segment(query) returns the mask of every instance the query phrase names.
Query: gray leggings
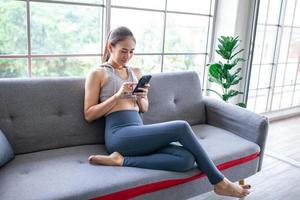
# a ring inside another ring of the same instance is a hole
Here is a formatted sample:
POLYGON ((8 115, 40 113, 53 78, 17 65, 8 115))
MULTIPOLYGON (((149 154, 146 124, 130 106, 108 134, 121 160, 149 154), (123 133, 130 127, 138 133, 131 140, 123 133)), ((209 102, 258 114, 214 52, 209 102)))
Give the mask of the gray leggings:
POLYGON ((143 125, 143 123, 138 112, 133 110, 123 110, 114 112, 106 116, 105 141, 107 149, 109 153, 116 151, 120 153, 124 156, 124 166, 136 167, 154 169, 176 171, 180 172, 189 170, 193 168, 196 161, 198 167, 202 172, 206 173, 211 184, 215 184, 223 180, 224 176, 222 174, 216 167, 198 141, 197 138, 189 125, 186 121, 179 120, 148 125, 143 125), (171 144, 173 142, 179 142, 182 146, 171 144))

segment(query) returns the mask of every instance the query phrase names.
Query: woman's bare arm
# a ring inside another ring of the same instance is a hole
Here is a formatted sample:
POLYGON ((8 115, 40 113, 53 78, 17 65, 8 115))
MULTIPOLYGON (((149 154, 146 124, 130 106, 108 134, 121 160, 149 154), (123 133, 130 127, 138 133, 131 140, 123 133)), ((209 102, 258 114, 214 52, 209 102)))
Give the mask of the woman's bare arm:
POLYGON ((98 102, 101 88, 102 83, 103 84, 105 77, 105 72, 104 68, 99 70, 94 70, 90 72, 86 79, 85 86, 84 110, 84 115, 85 119, 87 122, 91 122, 96 119, 103 116, 116 105, 118 98, 116 94, 111 97, 105 101, 99 104, 98 102))

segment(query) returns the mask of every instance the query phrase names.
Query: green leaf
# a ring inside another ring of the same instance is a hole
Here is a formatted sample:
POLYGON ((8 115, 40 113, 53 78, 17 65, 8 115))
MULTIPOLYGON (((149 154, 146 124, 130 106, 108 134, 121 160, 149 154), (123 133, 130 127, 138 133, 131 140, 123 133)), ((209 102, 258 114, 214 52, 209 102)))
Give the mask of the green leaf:
POLYGON ((222 85, 222 82, 219 80, 213 77, 212 77, 209 75, 210 76, 209 79, 210 82, 214 82, 220 85, 222 85))
POLYGON ((237 42, 236 46, 232 49, 232 53, 233 52, 238 48, 239 44, 237 42))
POLYGON ((222 97, 222 95, 216 91, 211 89, 207 89, 207 91, 213 92, 217 94, 221 99, 222 97))
POLYGON ((224 37, 224 40, 223 45, 224 49, 228 50, 229 48, 229 44, 230 46, 229 42, 230 44, 230 38, 228 37, 224 37))
POLYGON ((223 46, 220 44, 219 43, 218 48, 221 49, 225 50, 223 46))
POLYGON ((237 36, 233 39, 235 40, 238 40, 239 36, 237 36))
POLYGON ((242 68, 238 68, 233 75, 234 76, 235 76, 240 72, 242 68))
POLYGON ((231 69, 237 64, 233 63, 231 64, 224 64, 224 69, 230 70, 231 69))
POLYGON ((228 54, 232 54, 233 50, 235 49, 238 44, 239 40, 238 41, 238 37, 234 38, 230 36, 222 36, 220 37, 224 40, 219 40, 224 49, 230 53, 228 54))
POLYGON ((241 102, 242 103, 237 103, 236 105, 241 107, 246 108, 246 104, 241 102))
POLYGON ((218 63, 214 63, 210 65, 209 70, 209 74, 213 77, 217 79, 220 79, 221 75, 220 70, 221 72, 221 65, 218 63))
POLYGON ((224 49, 220 49, 215 51, 225 59, 227 60, 230 59, 230 52, 228 52, 224 49))
POLYGON ((237 40, 235 40, 231 38, 230 37, 230 42, 229 42, 227 50, 231 52, 233 52, 233 49, 237 43, 237 40))
POLYGON ((231 86, 237 84, 241 79, 242 81, 242 77, 238 76, 237 76, 231 81, 230 85, 231 83, 231 86))
POLYGON ((232 63, 228 63, 224 64, 224 68, 228 69, 229 70, 233 68, 235 66, 240 62, 242 62, 246 60, 242 58, 236 58, 232 63))
POLYGON ((223 95, 223 100, 224 98, 226 102, 229 98, 236 96, 237 95, 238 95, 239 92, 235 90, 230 90, 228 93, 223 95))
POLYGON ((222 97, 223 100, 226 101, 230 98, 229 97, 227 94, 223 94, 222 97))
POLYGON ((225 36, 221 36, 221 40, 224 41, 220 43, 225 43, 223 42, 227 39, 226 38, 225 36))
POLYGON ((235 90, 229 90, 228 95, 231 97, 238 95, 239 91, 235 90))
POLYGON ((242 62, 247 61, 245 59, 241 58, 236 58, 233 62, 233 63, 238 64, 240 62, 242 62))
POLYGON ((225 68, 223 67, 222 71, 222 75, 223 79, 228 80, 228 78, 230 75, 229 71, 225 68))
POLYGON ((230 60, 231 59, 237 55, 237 54, 241 53, 244 49, 242 49, 240 50, 234 54, 235 55, 230 56, 230 60))
POLYGON ((222 84, 225 89, 226 89, 230 88, 231 84, 229 83, 224 83, 222 84))

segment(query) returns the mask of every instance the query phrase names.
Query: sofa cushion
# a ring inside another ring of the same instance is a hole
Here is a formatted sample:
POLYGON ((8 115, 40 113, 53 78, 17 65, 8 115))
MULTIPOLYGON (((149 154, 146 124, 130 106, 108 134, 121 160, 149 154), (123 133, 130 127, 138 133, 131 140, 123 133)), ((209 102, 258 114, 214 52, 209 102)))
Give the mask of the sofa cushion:
POLYGON ((230 132, 220 128, 205 124, 197 125, 191 127, 199 139, 199 141, 203 146, 206 151, 213 157, 213 161, 217 164, 223 163, 228 161, 247 156, 256 152, 260 152, 260 147, 256 144, 240 137, 230 132))
POLYGON ((176 120, 184 120, 188 121, 191 125, 205 123, 205 112, 204 103, 202 100, 202 95, 200 81, 197 73, 190 71, 185 72, 174 72, 153 74, 150 84, 151 85, 148 96, 149 100, 149 110, 145 113, 141 115, 145 124, 149 124, 167 121, 176 120))
POLYGON ((85 144, 95 144, 104 143, 104 118, 99 119, 90 124, 84 120, 83 112, 84 90, 84 78, 58 77, 60 78, 22 78, 0 79, 0 129, 7 134, 7 137, 12 139, 11 145, 16 155, 31 152, 85 144))
MULTIPOLYGON (((146 193, 180 184, 204 177, 204 174, 200 172, 197 168, 184 173, 168 171, 126 167, 98 166, 89 164, 87 159, 90 154, 107 154, 104 145, 82 145, 84 146, 71 147, 19 155, 11 162, 1 168, 0 179, 0 198, 8 200, 13 199, 17 199, 21 196, 23 200, 28 199, 88 199, 105 196, 113 198, 121 192, 125 193, 131 197, 146 193)), ((217 165, 222 170, 241 164, 247 164, 247 162, 257 158, 259 150, 259 147, 255 144, 224 130, 207 125, 198 125, 193 127, 200 141, 210 156, 217 165)), ((251 165, 252 172, 256 170, 257 162, 255 166, 251 165)))
POLYGON ((0 129, 0 167, 2 166, 14 158, 14 153, 12 148, 6 137, 0 129))

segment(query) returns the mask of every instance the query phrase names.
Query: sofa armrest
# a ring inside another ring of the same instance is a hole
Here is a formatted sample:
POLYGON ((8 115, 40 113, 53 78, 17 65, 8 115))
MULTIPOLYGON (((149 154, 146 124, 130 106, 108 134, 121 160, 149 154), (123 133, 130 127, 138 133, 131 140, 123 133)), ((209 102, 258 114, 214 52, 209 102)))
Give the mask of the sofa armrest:
POLYGON ((262 161, 264 153, 265 146, 268 129, 268 120, 266 117, 250 111, 235 105, 229 104, 222 101, 218 100, 208 97, 204 97, 203 100, 205 105, 206 113, 206 123, 226 130, 231 132, 243 138, 255 143, 259 145, 261 150, 260 153, 259 172, 261 169, 262 161))
POLYGON ((15 156, 12 148, 6 137, 0 128, 0 168, 6 164, 7 163, 15 157, 13 156, 15 156))

